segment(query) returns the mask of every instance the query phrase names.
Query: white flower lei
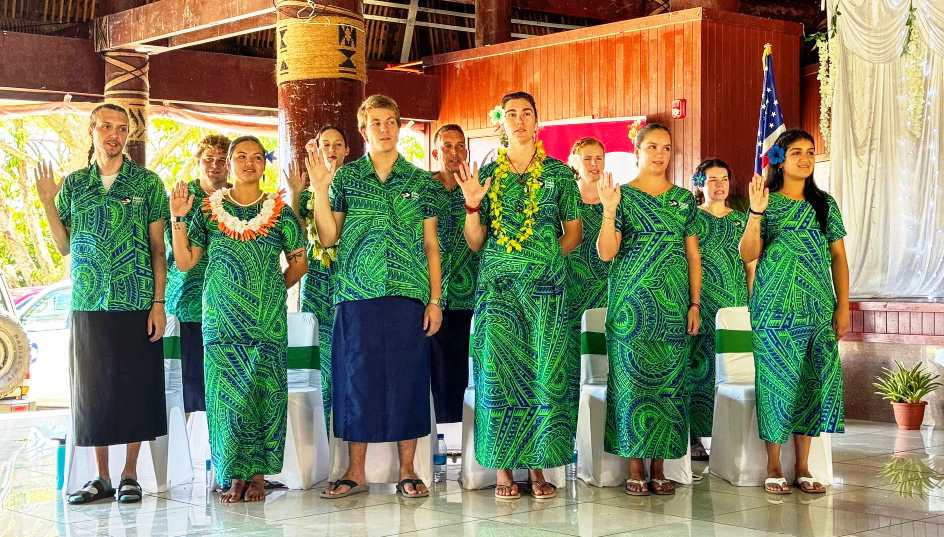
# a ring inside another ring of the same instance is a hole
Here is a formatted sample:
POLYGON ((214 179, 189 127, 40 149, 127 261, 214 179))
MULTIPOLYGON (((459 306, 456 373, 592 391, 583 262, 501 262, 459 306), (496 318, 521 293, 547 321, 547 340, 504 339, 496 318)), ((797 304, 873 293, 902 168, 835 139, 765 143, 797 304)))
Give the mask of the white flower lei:
POLYGON ((223 200, 230 192, 230 188, 225 188, 216 191, 208 197, 209 206, 211 212, 225 233, 229 231, 241 235, 247 233, 253 238, 264 231, 273 224, 276 206, 276 200, 274 195, 268 194, 258 214, 249 220, 244 220, 227 212, 223 204, 223 200))

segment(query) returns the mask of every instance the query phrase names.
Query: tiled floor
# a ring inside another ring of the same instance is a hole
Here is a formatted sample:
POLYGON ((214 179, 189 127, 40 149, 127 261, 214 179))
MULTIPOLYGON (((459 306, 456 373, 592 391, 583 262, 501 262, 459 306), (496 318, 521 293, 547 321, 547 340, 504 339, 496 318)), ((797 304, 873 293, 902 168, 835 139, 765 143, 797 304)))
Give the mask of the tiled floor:
POLYGON ((893 425, 867 422, 850 422, 847 434, 833 437, 836 481, 826 496, 814 497, 797 492, 785 497, 768 496, 759 488, 738 488, 710 476, 692 487, 680 487, 674 497, 635 498, 623 495, 620 488, 600 489, 579 482, 566 488, 554 501, 536 501, 526 497, 514 502, 495 502, 492 490, 463 492, 453 479, 436 487, 430 499, 404 500, 393 495, 393 486, 373 486, 369 494, 333 501, 321 500, 316 491, 273 491, 263 503, 224 506, 206 492, 201 474, 192 485, 176 487, 163 494, 148 494, 140 505, 120 505, 111 500, 77 508, 65 505, 55 490, 55 444, 48 439, 62 434, 68 416, 62 411, 0 416, 0 537, 89 536, 164 536, 205 535, 279 537, 310 536, 381 535, 522 537, 563 535, 678 536, 758 537, 785 534, 799 536, 944 537, 944 472, 944 431, 898 432, 893 425))

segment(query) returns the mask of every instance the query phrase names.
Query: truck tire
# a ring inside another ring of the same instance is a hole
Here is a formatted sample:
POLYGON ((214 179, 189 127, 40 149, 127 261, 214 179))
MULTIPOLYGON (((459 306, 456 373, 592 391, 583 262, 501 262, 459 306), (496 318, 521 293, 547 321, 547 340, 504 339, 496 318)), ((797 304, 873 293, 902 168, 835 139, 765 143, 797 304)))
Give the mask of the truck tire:
POLYGON ((0 397, 17 390, 22 384, 27 373, 30 361, 30 345, 27 335, 15 317, 4 313, 0 313, 0 397))

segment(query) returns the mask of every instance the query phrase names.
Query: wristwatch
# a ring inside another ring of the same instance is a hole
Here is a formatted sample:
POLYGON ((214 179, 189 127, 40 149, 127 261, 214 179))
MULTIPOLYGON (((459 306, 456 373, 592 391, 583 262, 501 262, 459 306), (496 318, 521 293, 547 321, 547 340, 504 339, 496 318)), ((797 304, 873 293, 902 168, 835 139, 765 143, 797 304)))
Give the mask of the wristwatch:
POLYGON ((440 308, 442 307, 441 304, 441 299, 435 299, 431 298, 428 303, 430 305, 434 305, 440 308))
POLYGON ((171 219, 171 223, 185 222, 186 220, 186 216, 173 216, 172 214, 171 219))

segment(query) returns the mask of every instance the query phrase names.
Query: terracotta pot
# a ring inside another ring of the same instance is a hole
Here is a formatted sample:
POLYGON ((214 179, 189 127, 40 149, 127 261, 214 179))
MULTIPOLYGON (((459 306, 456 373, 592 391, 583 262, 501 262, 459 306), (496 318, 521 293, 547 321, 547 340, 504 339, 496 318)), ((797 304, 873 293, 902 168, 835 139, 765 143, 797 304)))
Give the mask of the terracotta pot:
POLYGON ((925 400, 919 403, 913 403, 893 402, 891 403, 894 413, 896 422, 900 430, 919 430, 922 423, 927 403, 925 400))

